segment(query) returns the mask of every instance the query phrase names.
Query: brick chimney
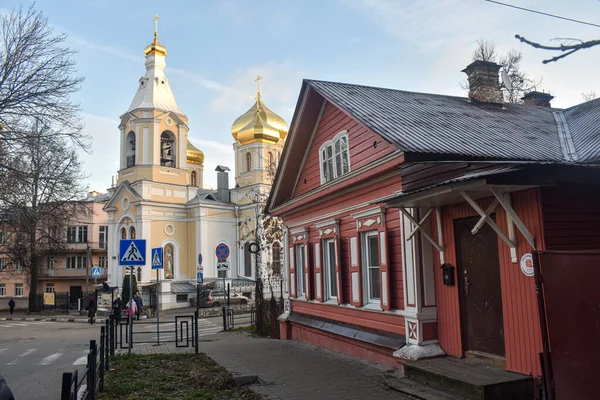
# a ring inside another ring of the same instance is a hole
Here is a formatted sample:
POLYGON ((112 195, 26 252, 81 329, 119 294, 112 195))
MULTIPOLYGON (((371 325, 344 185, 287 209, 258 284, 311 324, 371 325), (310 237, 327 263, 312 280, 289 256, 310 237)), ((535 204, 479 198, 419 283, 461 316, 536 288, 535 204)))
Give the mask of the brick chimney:
POLYGON ((477 60, 468 65, 462 72, 466 73, 468 77, 469 91, 469 98, 482 103, 503 104, 503 95, 500 89, 499 72, 501 66, 493 62, 477 60))
POLYGON ((522 99, 525 105, 531 105, 550 108, 551 106, 550 101, 555 97, 550 94, 536 91, 532 91, 524 95, 522 99))

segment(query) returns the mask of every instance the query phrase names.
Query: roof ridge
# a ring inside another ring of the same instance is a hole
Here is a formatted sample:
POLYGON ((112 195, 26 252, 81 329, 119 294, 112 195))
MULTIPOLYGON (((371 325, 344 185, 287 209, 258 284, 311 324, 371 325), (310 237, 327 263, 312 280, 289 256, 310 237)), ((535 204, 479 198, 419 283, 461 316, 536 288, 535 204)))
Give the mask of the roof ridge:
POLYGON ((574 143, 568 124, 564 115, 564 110, 559 112, 553 112, 554 117, 556 121, 558 130, 558 135, 561 149, 565 158, 569 161, 575 162, 579 162, 579 156, 575 147, 574 143))

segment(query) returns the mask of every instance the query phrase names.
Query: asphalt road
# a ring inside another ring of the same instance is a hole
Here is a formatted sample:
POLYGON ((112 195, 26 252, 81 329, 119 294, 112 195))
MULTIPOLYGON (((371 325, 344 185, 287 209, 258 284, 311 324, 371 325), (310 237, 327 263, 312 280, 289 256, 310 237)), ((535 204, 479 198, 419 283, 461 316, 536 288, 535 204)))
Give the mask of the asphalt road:
MULTIPOLYGON (((101 323, 93 325, 82 323, 27 321, 0 321, 0 373, 5 377, 17 400, 47 400, 60 398, 62 373, 79 369, 80 375, 85 371, 86 357, 90 340, 94 339, 99 341, 101 323)), ((156 340, 155 320, 142 320, 134 329, 134 342, 138 340, 151 341, 156 340)), ((199 337, 214 334, 222 329, 222 317, 199 319, 199 337)), ((168 324, 161 324, 165 333, 160 335, 160 340, 174 340, 174 333, 166 333, 170 328, 168 324)))

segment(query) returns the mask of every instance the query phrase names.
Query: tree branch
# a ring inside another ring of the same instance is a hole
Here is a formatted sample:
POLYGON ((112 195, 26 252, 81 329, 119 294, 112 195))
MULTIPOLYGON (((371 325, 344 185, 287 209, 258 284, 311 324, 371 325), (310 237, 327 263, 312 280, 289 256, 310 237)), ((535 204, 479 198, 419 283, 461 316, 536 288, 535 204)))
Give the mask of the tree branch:
MULTIPOLYGON (((515 37, 517 39, 521 42, 531 46, 532 47, 538 49, 553 51, 559 51, 565 53, 543 61, 543 63, 546 64, 551 62, 555 62, 572 54, 580 50, 600 45, 600 40, 593 40, 585 42, 581 41, 575 44, 566 44, 562 43, 557 46, 550 46, 531 41, 517 34, 515 37)), ((558 38, 555 40, 580 40, 571 38, 567 39, 562 39, 558 38)))

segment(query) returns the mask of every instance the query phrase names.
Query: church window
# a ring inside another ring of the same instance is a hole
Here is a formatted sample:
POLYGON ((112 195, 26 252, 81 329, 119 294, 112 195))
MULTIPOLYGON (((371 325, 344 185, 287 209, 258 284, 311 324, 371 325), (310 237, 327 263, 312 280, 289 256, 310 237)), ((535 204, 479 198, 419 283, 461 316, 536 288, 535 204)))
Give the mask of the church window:
POLYGON ((124 228, 121 228, 121 239, 127 239, 127 233, 126 228, 122 227, 124 228))
POLYGON ((163 261, 164 269, 164 279, 173 279, 174 273, 174 249, 172 244, 168 244, 164 246, 164 257, 163 261))
POLYGON ((270 168, 274 168, 275 164, 273 154, 274 153, 270 152, 268 154, 268 167, 270 168))
POLYGON ((330 141, 324 142, 320 149, 321 177, 321 183, 326 183, 350 172, 350 164, 348 140, 347 131, 342 131, 330 141))
POLYGON ((246 171, 250 171, 252 168, 252 157, 250 152, 247 152, 246 155, 246 171))
POLYGON ((253 276, 252 275, 252 254, 250 251, 250 242, 246 242, 244 246, 244 276, 249 277, 253 276))
POLYGON ((194 186, 198 186, 197 178, 197 174, 196 171, 192 171, 191 174, 191 185, 194 186))
POLYGON ((135 164, 136 141, 135 132, 131 131, 127 134, 126 141, 126 168, 130 168, 134 166, 135 164))
POLYGON ((130 227, 130 239, 136 239, 136 232, 135 227, 130 227))
POLYGON ((176 168, 176 145, 175 136, 172 132, 168 131, 164 131, 161 135, 160 162, 161 166, 176 168))

